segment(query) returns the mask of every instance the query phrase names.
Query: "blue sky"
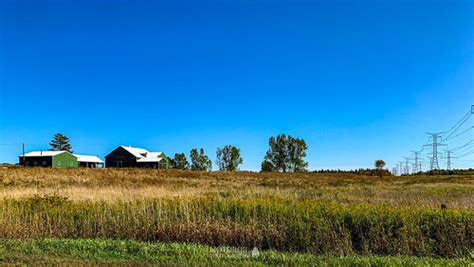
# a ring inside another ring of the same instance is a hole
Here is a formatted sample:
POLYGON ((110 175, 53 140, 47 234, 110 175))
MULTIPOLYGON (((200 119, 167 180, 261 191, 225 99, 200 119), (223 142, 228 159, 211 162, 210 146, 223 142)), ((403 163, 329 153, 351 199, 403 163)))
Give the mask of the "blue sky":
MULTIPOLYGON (((0 1, 0 162, 15 162, 24 142, 28 151, 46 149, 53 134, 60 132, 70 137, 75 152, 103 156, 121 143, 164 152, 169 155, 201 146, 214 160, 216 147, 232 144, 241 148, 244 161, 242 169, 258 170, 270 136, 282 133, 304 138, 309 146, 307 159, 311 169, 371 167, 375 159, 383 158, 391 167, 410 151, 419 149, 428 140, 423 132, 447 130, 469 110, 474 98, 474 1, 466 1, 190 1, 0 1)), ((454 141, 454 148, 473 138, 472 131, 454 141)))

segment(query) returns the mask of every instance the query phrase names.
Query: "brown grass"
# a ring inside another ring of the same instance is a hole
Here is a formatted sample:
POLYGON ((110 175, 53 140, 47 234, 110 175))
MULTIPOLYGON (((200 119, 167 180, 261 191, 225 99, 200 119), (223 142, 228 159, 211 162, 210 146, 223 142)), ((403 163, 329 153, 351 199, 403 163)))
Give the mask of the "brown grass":
POLYGON ((49 238, 97 238, 173 242, 191 242, 219 246, 223 245, 268 248, 287 251, 300 251, 321 254, 347 255, 355 253, 361 254, 435 256, 454 257, 466 255, 474 248, 474 176, 373 177, 348 174, 286 173, 221 172, 201 172, 170 170, 130 169, 71 169, 7 168, 0 170, 0 238, 14 239, 49 238), (441 204, 446 204, 448 209, 440 209, 441 204))
POLYGON ((425 207, 437 208, 443 203, 450 207, 474 209, 474 176, 450 176, 386 177, 382 178, 347 174, 284 173, 220 172, 201 172, 170 170, 128 169, 56 169, 34 168, 12 168, 10 169, 0 169, 0 198, 18 198, 40 194, 54 194, 66 196, 72 200, 100 200, 107 201, 204 196, 215 196, 246 199, 246 198, 277 197, 300 200, 312 200, 337 203, 343 205, 360 204, 425 207))

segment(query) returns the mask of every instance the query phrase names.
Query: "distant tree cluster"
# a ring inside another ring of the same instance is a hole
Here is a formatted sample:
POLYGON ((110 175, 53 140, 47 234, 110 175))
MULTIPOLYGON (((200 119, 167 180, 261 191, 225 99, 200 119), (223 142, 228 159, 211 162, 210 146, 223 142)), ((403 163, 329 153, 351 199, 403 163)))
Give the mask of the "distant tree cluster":
POLYGON ((379 170, 377 169, 362 168, 358 169, 350 170, 330 169, 324 169, 312 171, 315 173, 333 173, 348 174, 352 174, 368 176, 393 176, 393 174, 387 170, 385 169, 379 170))
MULTIPOLYGON (((190 152, 190 157, 191 163, 189 163, 184 153, 176 153, 173 159, 170 160, 172 168, 177 169, 185 170, 189 169, 199 171, 207 171, 212 169, 212 162, 209 158, 205 153, 203 148, 199 149, 192 149, 190 152)), ((227 145, 222 148, 217 148, 216 155, 216 163, 220 171, 235 171, 239 170, 239 165, 243 164, 243 160, 240 155, 240 149, 231 145, 227 145)))
MULTIPOLYGON (((289 135, 282 134, 275 137, 270 137, 268 144, 269 148, 265 155, 264 160, 261 166, 261 170, 265 172, 303 172, 307 171, 308 164, 304 159, 306 155, 307 146, 304 140, 299 138, 295 138, 289 135)), ((195 148, 190 151, 190 163, 184 153, 175 153, 174 158, 169 158, 163 154, 166 168, 171 168, 185 170, 191 169, 197 171, 208 171, 212 169, 212 161, 205 153, 203 148, 199 149, 195 148)), ((238 171, 241 164, 243 164, 240 148, 232 145, 227 145, 221 148, 217 148, 216 155, 216 163, 220 171, 238 171)), ((69 142, 69 138, 59 133, 53 137, 53 139, 50 144, 52 151, 68 151, 72 153, 72 147, 69 142)))
POLYGON ((269 149, 266 153, 264 160, 261 165, 261 170, 265 172, 275 171, 276 172, 303 172, 307 171, 308 163, 304 159, 306 155, 307 146, 304 140, 299 138, 295 138, 289 135, 282 134, 275 137, 271 137, 269 140, 269 149))
POLYGON ((462 169, 442 170, 433 170, 424 172, 420 172, 413 174, 408 174, 411 175, 474 175, 474 169, 472 168, 468 168, 470 169, 462 169))

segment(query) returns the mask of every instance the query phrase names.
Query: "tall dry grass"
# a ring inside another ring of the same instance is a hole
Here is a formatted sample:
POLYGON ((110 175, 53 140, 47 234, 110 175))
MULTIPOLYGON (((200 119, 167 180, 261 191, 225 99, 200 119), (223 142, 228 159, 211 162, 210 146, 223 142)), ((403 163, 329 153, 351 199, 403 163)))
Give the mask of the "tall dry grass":
POLYGON ((310 200, 331 202, 343 205, 361 204, 374 205, 385 204, 393 206, 407 206, 436 208, 443 204, 451 208, 474 209, 474 178, 470 176, 385 177, 381 179, 377 177, 342 174, 285 173, 217 172, 200 172, 171 170, 129 169, 107 169, 101 170, 83 169, 15 168, 13 169, 0 169, 0 198, 15 198, 31 196, 37 194, 56 194, 66 196, 72 200, 98 200, 105 201, 138 200, 142 199, 205 196, 214 196, 238 198, 280 197, 299 200, 310 200))
POLYGON ((474 248, 473 228, 474 214, 474 178, 470 176, 373 177, 348 174, 221 172, 202 172, 167 170, 123 169, 66 169, 14 168, 0 170, 0 238, 104 238, 172 242, 192 242, 218 246, 223 245, 268 248, 286 251, 300 251, 322 254, 346 255, 355 253, 360 254, 434 256, 452 257, 465 256, 474 248), (442 203, 448 209, 439 209, 442 203))
POLYGON ((474 246, 474 212, 465 210, 443 210, 357 205, 349 207, 311 201, 294 201, 280 198, 243 200, 223 198, 192 198, 160 199, 110 203, 97 201, 75 202, 59 196, 37 196, 31 198, 1 201, 0 216, 0 238, 16 239, 21 238, 85 238, 126 239, 144 241, 179 242, 190 242, 217 246, 258 247, 264 249, 269 248, 284 251, 298 251, 319 254, 342 255, 358 254, 434 256, 450 257, 467 256, 474 246))

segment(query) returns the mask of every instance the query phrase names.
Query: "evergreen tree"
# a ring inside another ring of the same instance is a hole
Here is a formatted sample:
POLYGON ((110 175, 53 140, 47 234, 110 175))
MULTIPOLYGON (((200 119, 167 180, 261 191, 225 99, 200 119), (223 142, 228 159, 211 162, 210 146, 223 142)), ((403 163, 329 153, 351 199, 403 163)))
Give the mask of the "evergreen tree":
POLYGON ((61 134, 62 133, 58 133, 56 134, 55 134, 51 142, 50 143, 51 148, 48 150, 53 151, 67 151, 71 153, 72 153, 72 147, 69 142, 69 138, 61 134))
POLYGON ((216 155, 216 163, 221 171, 234 171, 238 170, 238 166, 243 163, 243 160, 240 155, 240 149, 234 146, 230 145, 227 145, 222 148, 217 148, 216 155))
POLYGON ((172 168, 184 170, 189 169, 189 162, 188 162, 185 154, 183 153, 176 153, 171 161, 172 168))

